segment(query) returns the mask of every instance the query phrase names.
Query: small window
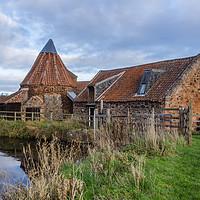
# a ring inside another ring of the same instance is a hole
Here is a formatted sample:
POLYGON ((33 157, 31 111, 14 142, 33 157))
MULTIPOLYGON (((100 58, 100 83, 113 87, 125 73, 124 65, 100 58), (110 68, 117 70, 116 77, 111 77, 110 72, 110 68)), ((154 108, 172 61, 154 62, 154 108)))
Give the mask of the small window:
POLYGON ((146 83, 143 83, 141 86, 141 88, 139 94, 145 94, 146 87, 146 83))

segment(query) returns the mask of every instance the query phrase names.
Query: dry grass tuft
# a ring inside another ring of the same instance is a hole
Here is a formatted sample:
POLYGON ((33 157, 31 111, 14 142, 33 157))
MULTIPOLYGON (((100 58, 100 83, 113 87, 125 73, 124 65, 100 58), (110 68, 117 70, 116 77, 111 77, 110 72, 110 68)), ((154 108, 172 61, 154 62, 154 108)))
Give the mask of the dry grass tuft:
POLYGON ((88 146, 87 149, 89 156, 81 162, 75 162, 82 157, 83 149, 80 143, 76 142, 72 142, 70 148, 63 148, 55 136, 50 143, 46 141, 39 143, 38 152, 38 158, 36 163, 30 146, 24 151, 26 164, 26 171, 31 182, 26 186, 15 188, 14 193, 5 193, 7 199, 77 199, 129 199, 133 198, 141 191, 145 188, 145 165, 147 156, 161 156, 174 153, 176 148, 177 143, 185 144, 185 139, 176 132, 169 132, 156 125, 153 113, 146 124, 135 124, 131 127, 127 128, 124 124, 116 122, 103 127, 96 132, 96 137, 93 146, 88 146))
POLYGON ((38 159, 36 162, 31 150, 30 146, 26 149, 24 149, 26 172, 30 180, 30 181, 27 185, 23 185, 20 187, 14 187, 10 190, 4 193, 3 199, 38 199, 36 200, 43 199, 82 199, 84 182, 78 179, 72 173, 70 178, 66 179, 63 174, 60 173, 60 169, 63 164, 66 160, 68 155, 71 150, 64 150, 61 146, 57 138, 53 136, 53 140, 50 142, 45 141, 39 144, 38 151, 38 159))

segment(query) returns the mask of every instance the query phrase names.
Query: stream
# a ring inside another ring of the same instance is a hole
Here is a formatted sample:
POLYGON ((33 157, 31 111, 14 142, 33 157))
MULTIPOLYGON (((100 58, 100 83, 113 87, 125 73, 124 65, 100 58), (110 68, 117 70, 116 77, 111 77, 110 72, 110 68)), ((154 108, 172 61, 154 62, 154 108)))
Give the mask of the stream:
POLYGON ((27 146, 28 143, 30 143, 32 147, 35 147, 36 143, 35 141, 10 138, 8 137, 0 137, 0 192, 1 194, 4 189, 8 189, 12 185, 23 184, 27 185, 28 178, 21 166, 21 161, 23 157, 23 146, 27 146))
MULTIPOLYGON (((36 146, 38 141, 34 140, 30 140, 20 139, 5 137, 0 137, 0 200, 4 190, 12 188, 12 186, 16 186, 20 184, 25 185, 27 185, 29 180, 26 174, 23 169, 25 169, 23 167, 22 160, 24 160, 23 147, 25 147, 26 148, 29 143, 30 145, 32 154, 37 156, 36 146)), ((75 143, 69 142, 66 140, 62 140, 60 144, 65 148, 71 148, 75 150, 76 154, 73 155, 77 162, 80 162, 87 154, 88 148, 88 144, 82 144, 80 147, 79 145, 75 143)))

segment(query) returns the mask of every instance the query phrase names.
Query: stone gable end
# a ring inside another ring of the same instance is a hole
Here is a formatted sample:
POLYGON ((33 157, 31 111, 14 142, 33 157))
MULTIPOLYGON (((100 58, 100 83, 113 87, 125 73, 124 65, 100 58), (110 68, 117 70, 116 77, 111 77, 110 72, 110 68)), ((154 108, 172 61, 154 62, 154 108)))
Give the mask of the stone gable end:
POLYGON ((165 99, 165 107, 167 108, 171 108, 175 107, 184 106, 186 109, 191 101, 193 104, 193 113, 195 114, 199 114, 200 112, 200 57, 198 57, 198 58, 183 75, 181 78, 167 95, 165 99))

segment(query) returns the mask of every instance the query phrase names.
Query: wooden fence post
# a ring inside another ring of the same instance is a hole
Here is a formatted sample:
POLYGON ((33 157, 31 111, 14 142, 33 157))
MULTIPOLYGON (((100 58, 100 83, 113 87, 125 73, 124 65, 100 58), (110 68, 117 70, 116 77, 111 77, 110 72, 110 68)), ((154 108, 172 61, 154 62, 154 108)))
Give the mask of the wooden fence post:
POLYGON ((171 113, 170 115, 170 134, 172 131, 173 121, 173 117, 171 113))
POLYGON ((184 108, 185 107, 181 106, 179 108, 179 130, 180 134, 184 134, 184 125, 185 127, 184 120, 184 108))
POLYGON ((129 133, 130 120, 130 109, 128 107, 127 118, 127 129, 129 133))
POLYGON ((95 128, 98 128, 98 118, 96 116, 98 113, 98 109, 95 109, 94 118, 94 120, 93 118, 95 128))
POLYGON ((50 116, 50 120, 53 121, 53 113, 51 111, 50 116))
POLYGON ((96 137, 96 129, 98 126, 98 118, 96 118, 96 116, 98 113, 98 109, 94 109, 93 123, 94 135, 94 140, 96 137))
POLYGON ((33 122, 34 118, 34 113, 32 112, 31 119, 33 122))
POLYGON ((189 108, 189 116, 188 131, 188 141, 189 145, 192 145, 192 104, 190 101, 189 108))
POLYGON ((16 112, 14 112, 14 121, 16 121, 16 112))
POLYGON ((94 140, 96 136, 96 110, 94 109, 93 123, 94 136, 94 140))
POLYGON ((108 126, 109 125, 111 120, 110 109, 108 109, 106 110, 107 114, 106 112, 107 116, 107 120, 106 118, 107 121, 108 126))

